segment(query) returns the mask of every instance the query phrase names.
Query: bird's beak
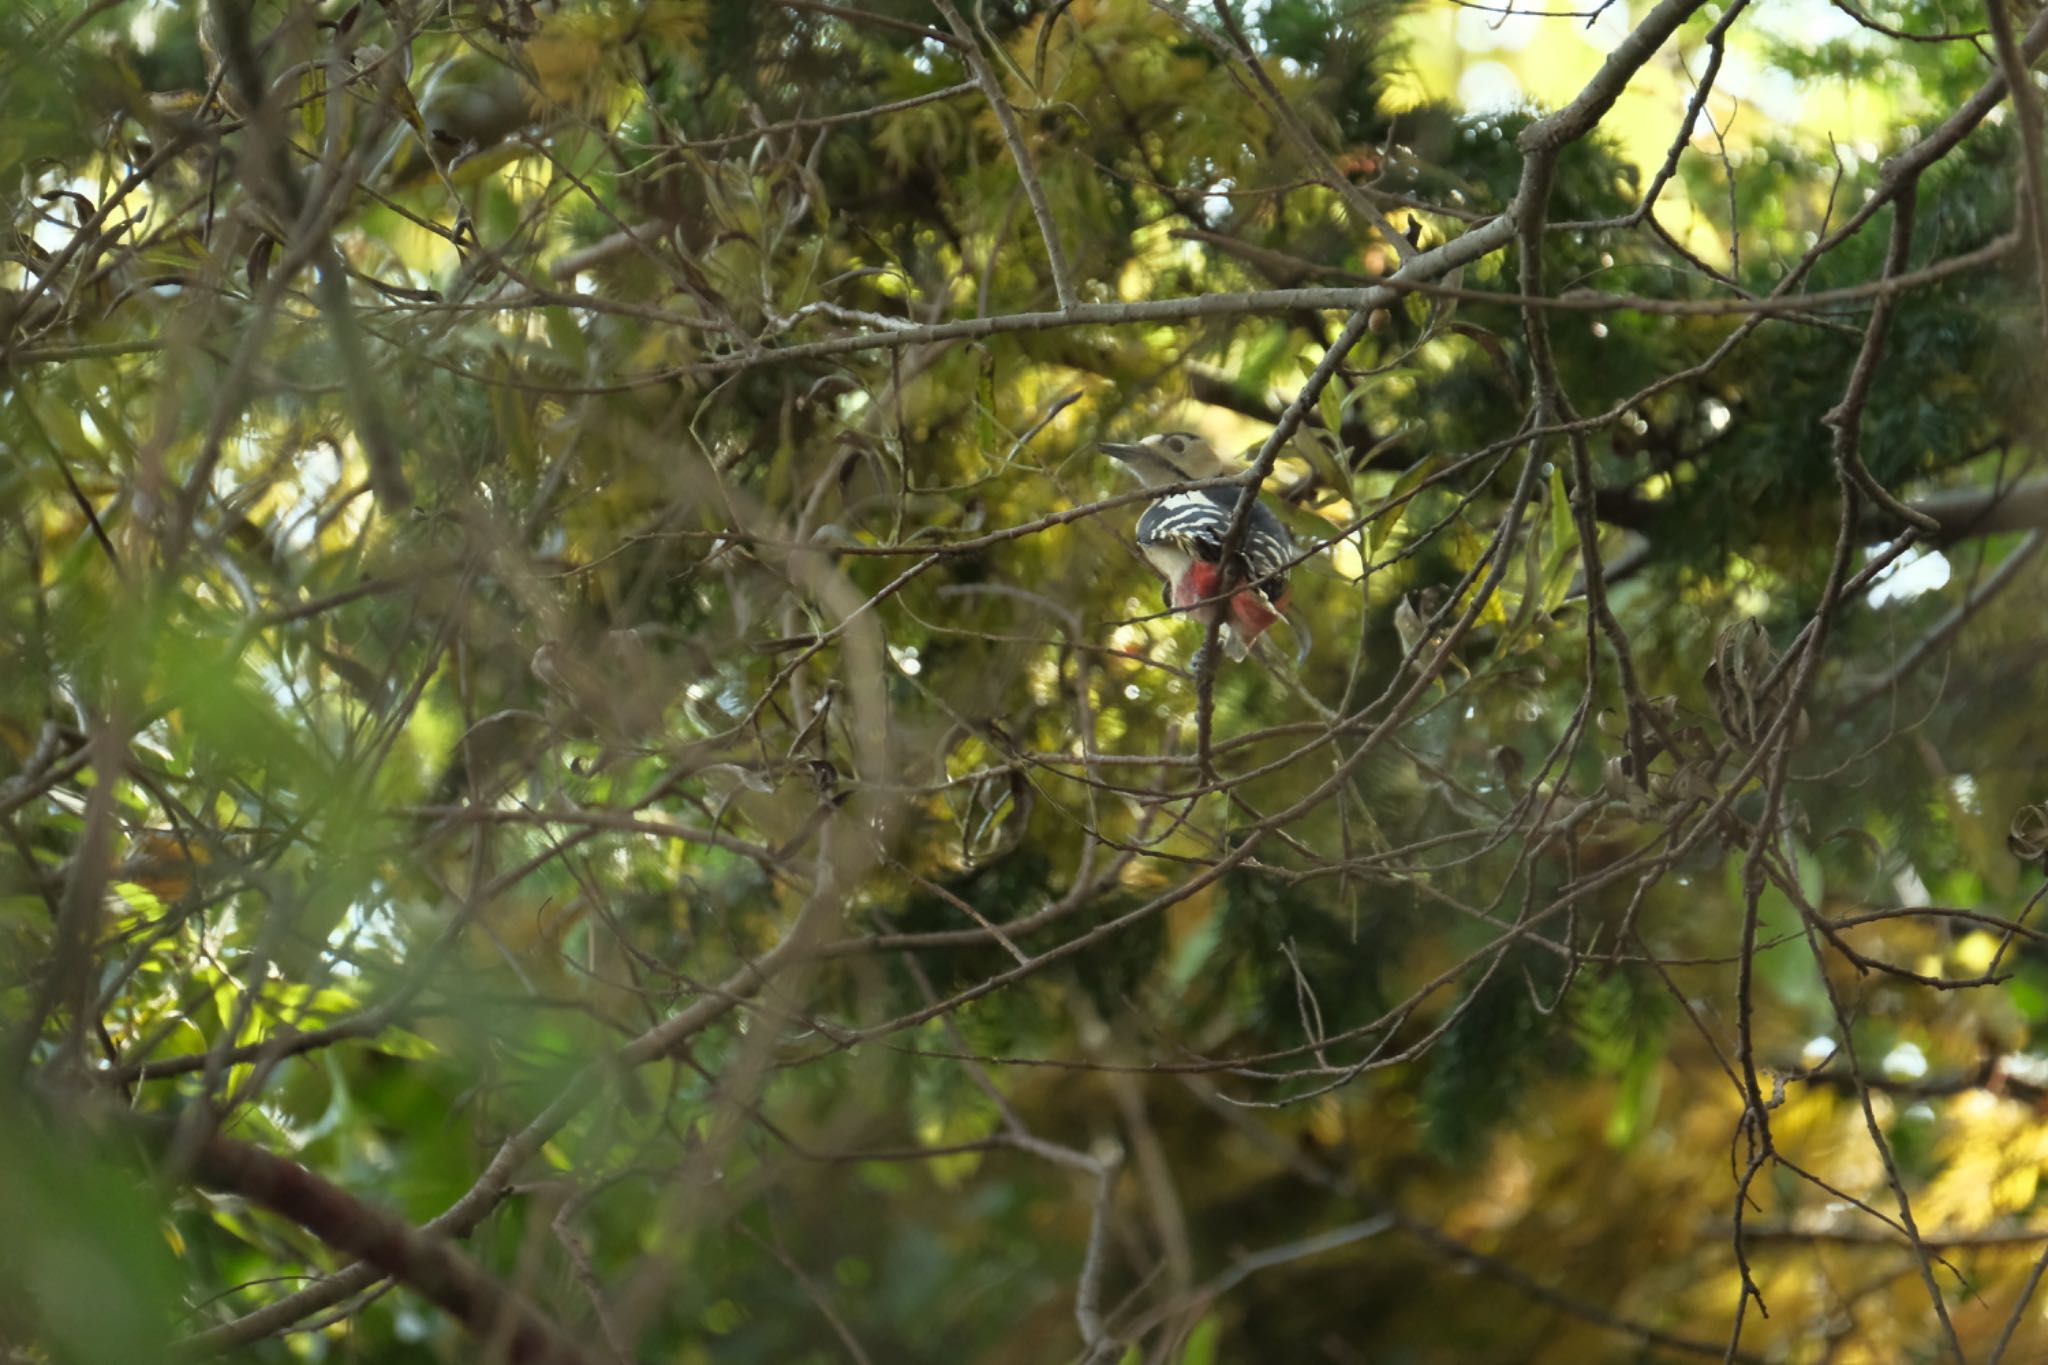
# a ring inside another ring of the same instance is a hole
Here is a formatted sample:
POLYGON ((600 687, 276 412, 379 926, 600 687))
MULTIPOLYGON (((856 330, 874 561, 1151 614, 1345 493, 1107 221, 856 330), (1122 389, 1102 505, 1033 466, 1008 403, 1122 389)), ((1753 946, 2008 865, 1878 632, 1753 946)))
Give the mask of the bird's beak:
POLYGON ((1103 442, 1100 447, 1104 452, 1127 466, 1147 485, 1184 482, 1187 475, 1155 446, 1141 443, 1117 443, 1103 442))

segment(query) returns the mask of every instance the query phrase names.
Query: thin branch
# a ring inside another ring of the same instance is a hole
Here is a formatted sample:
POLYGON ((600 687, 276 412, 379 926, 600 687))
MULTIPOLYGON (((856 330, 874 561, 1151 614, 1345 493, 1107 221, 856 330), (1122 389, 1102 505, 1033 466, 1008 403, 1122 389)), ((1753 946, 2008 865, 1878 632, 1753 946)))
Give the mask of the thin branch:
MULTIPOLYGON (((751 129, 709 138, 665 143, 664 150, 710 150, 744 143, 787 132, 806 131, 842 126, 920 107, 977 90, 977 82, 969 80, 920 94, 866 108, 830 115, 791 119, 751 129)), ((565 277, 559 264, 555 273, 556 279, 565 277)))
POLYGON ((1107 1266, 1108 1225, 1114 1206, 1114 1197, 1120 1166, 1118 1160, 1096 1157, 1097 1181, 1086 1251, 1076 1291, 1075 1314, 1077 1326, 1092 1359, 1113 1359, 1121 1343, 1105 1331, 1101 1309, 1103 1280, 1107 1266))
MULTIPOLYGON (((2048 530, 2048 477, 2020 482, 2006 488, 1971 486, 1940 490, 1911 499, 1908 506, 1917 514, 1936 523, 1928 538, 1931 543, 1944 546, 1966 538, 2017 531, 2048 530)), ((1880 509, 1865 509, 1859 520, 1859 530, 1887 536, 1895 534, 1903 521, 1880 509)))
POLYGON ((1300 155, 1324 183, 1336 192, 1350 214, 1378 232, 1404 262, 1416 254, 1417 248, 1331 159, 1325 150, 1293 110, 1254 51, 1227 0, 1211 0, 1214 8, 1230 40, 1232 54, 1247 68, 1266 99, 1267 105, 1300 155))
MULTIPOLYGON (((1861 454, 1862 416, 1885 348, 1894 295, 1879 297, 1866 328, 1864 339, 1842 400, 1821 419, 1834 431, 1834 459, 1857 489, 1888 514, 1923 532, 1938 531, 1940 523, 1902 503, 1871 474, 1861 454)), ((1895 199, 1893 228, 1882 273, 1888 279, 1902 274, 1910 252, 1915 213, 1916 184, 1908 180, 1895 199)))
MULTIPOLYGON (((1655 316, 1763 316, 1792 318, 1819 305, 1850 304, 1895 296, 1996 263, 2012 253, 2021 240, 2010 233, 1969 252, 1912 271, 1854 286, 1765 298, 1670 299, 1577 290, 1535 300, 1513 293, 1440 285, 1433 280, 1501 248, 1514 234, 1514 216, 1508 213, 1415 257, 1378 285, 1365 288, 1306 288, 1211 294, 1107 304, 1078 304, 1066 310, 1017 313, 903 326, 800 343, 672 367, 610 383, 566 386, 524 380, 508 385, 538 392, 597 394, 628 391, 685 375, 712 376, 739 372, 769 365, 865 351, 1083 326, 1121 326, 1239 316, 1263 316, 1303 309, 1354 312, 1390 307, 1406 294, 1575 313, 1632 312, 1655 316)), ((467 377, 493 383, 491 374, 477 373, 467 377)))
POLYGON ((1237 1256, 1231 1265, 1174 1302, 1154 1310, 1124 1330, 1130 1335, 1138 1335, 1169 1318, 1200 1309, 1215 1301, 1255 1274, 1369 1240, 1403 1224, 1397 1215, 1382 1213, 1323 1232, 1237 1256))
MULTIPOLYGON (((2025 1283, 2015 1298, 2011 1311, 1990 1354, 1986 1358, 1985 1365, 1999 1365, 2005 1354, 2048 1268, 2048 1247, 2044 1247, 2031 1268, 2025 1283)), ((1999 1, 1991 0, 1994 5, 1999 1)))
POLYGON ((1898 658, 1884 674, 1838 707, 1837 716, 1848 717, 1878 697, 1890 693, 1932 654, 1946 645, 1986 605, 2012 584, 2048 541, 2048 532, 2038 530, 2030 532, 1983 582, 1978 585, 1898 658))
POLYGON ((930 41, 957 48, 973 46, 952 34, 891 15, 863 10, 822 0, 777 0, 784 7, 825 14, 842 19, 853 25, 866 24, 912 34, 930 41))
POLYGON ((953 0, 933 0, 960 42, 960 51, 993 110, 1041 232, 1060 310, 1070 314, 1079 303, 1067 259, 1060 243, 1058 226, 1026 143, 1000 81, 953 0))
POLYGON ((1985 0, 2000 68, 2010 91, 2020 139, 2023 222, 2032 240, 2032 256, 2040 305, 2037 322, 2048 339, 2048 194, 2044 194, 2043 175, 2044 149, 2039 95, 2015 36, 2006 0, 1985 0))

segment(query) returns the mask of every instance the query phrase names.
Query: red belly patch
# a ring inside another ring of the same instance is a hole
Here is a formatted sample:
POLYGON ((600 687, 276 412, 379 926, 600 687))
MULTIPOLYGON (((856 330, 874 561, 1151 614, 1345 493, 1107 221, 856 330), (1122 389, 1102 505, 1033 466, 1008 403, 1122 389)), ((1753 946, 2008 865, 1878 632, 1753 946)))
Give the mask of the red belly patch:
MULTIPOLYGON (((1229 620, 1241 640, 1247 645, 1280 619, 1292 594, 1283 589, 1278 604, 1270 604, 1260 590, 1247 588, 1232 594, 1229 605, 1229 620)), ((1215 596, 1220 586, 1221 574, 1218 566, 1195 560, 1172 586, 1171 598, 1174 609, 1185 610, 1215 596)))
POLYGON ((1191 563, 1189 567, 1173 585, 1172 599, 1175 609, 1186 609, 1216 594, 1220 581, 1220 572, 1217 566, 1197 560, 1191 563))

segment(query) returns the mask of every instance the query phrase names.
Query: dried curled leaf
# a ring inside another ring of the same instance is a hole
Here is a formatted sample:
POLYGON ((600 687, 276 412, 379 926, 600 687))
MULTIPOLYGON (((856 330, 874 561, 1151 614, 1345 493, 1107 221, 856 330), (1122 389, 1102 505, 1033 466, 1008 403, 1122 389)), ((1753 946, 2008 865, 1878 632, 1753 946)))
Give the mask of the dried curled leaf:
POLYGON ((1520 796, 1525 788, 1523 776, 1526 765, 1525 757, 1518 748, 1510 744, 1503 744, 1493 751, 1493 761, 1507 788, 1513 795, 1520 796))
POLYGON ((968 869, 987 863, 1015 848, 1027 832, 1037 793, 1017 767, 1006 767, 986 772, 967 788, 966 800, 956 811, 960 865, 968 869))
POLYGON ((2007 839, 2008 850, 2025 864, 2040 866, 2043 871, 2048 871, 2048 803, 2037 803, 2022 807, 2012 817, 2007 839))
POLYGON ((1643 791, 1634 778, 1629 757, 1624 754, 1618 754, 1605 759, 1602 769, 1603 789, 1612 797, 1625 803, 1631 803, 1639 800, 1643 791))
POLYGON ((1426 661, 1425 656, 1442 641, 1441 633, 1428 634, 1426 624, 1441 608, 1448 593, 1442 586, 1432 585, 1411 591, 1403 596, 1394 613, 1393 623, 1404 652, 1411 660, 1412 666, 1420 669, 1426 661))
MULTIPOLYGON (((1778 658, 1761 623, 1754 618, 1746 618, 1723 631, 1716 641, 1714 655, 1702 678, 1716 715, 1730 739, 1743 748, 1754 748, 1772 726, 1787 679, 1783 675, 1766 687, 1778 658)), ((1792 741, 1795 745, 1805 738, 1809 721, 1803 710, 1793 720, 1792 741)))

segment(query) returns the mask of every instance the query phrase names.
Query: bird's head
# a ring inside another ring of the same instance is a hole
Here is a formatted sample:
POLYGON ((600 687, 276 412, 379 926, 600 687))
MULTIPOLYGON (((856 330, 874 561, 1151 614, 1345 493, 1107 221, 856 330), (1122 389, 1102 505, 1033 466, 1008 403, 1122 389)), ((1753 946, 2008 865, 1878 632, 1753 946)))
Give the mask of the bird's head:
POLYGON ((1233 467, 1200 436, 1186 432, 1171 432, 1149 436, 1136 443, 1102 443, 1102 450, 1130 468, 1143 483, 1149 486, 1167 485, 1229 476, 1242 471, 1233 467))

